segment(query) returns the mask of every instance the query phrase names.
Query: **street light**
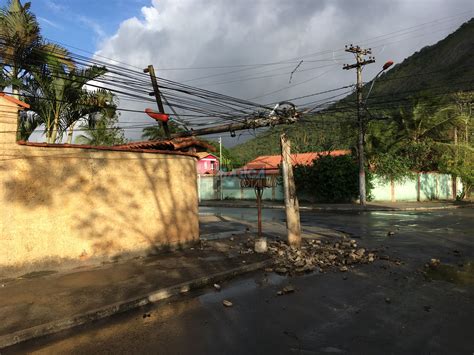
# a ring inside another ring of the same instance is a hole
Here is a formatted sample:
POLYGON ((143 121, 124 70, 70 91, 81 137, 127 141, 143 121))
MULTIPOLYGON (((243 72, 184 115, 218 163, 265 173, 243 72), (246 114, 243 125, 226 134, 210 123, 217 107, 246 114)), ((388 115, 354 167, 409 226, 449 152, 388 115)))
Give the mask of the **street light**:
POLYGON ((369 90, 365 100, 364 107, 366 106, 367 102, 368 99, 374 85, 379 76, 386 70, 394 64, 394 62, 390 60, 384 64, 382 68, 377 74, 372 81, 372 83, 369 90))
POLYGON ((362 93, 360 69, 359 68, 358 75, 358 110, 359 132, 358 144, 359 168, 359 183, 360 203, 365 209, 366 203, 366 198, 365 175, 365 152, 364 154, 365 146, 365 125, 360 111, 363 107, 363 109, 367 110, 367 101, 371 92, 375 82, 380 75, 388 68, 393 65, 393 61, 387 61, 383 66, 379 73, 375 76, 373 80, 366 98, 364 103, 362 97, 362 93))

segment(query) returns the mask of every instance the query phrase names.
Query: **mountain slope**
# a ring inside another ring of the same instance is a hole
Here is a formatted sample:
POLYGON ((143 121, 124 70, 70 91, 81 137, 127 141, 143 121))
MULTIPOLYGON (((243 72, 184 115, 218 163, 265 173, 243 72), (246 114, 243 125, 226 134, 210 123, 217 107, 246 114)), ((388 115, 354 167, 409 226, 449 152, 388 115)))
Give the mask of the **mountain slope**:
MULTIPOLYGON (((436 101, 441 99, 449 93, 464 90, 474 90, 474 18, 454 32, 434 45, 425 47, 395 66, 388 72, 379 78, 370 97, 368 108, 373 116, 386 115, 403 107, 408 107, 419 98, 426 97, 436 101)), ((352 147, 355 141, 355 95, 350 95, 331 107, 324 113, 309 117, 305 117, 303 121, 290 126, 282 126, 276 127, 250 140, 231 149, 232 154, 244 163, 260 155, 279 153, 279 137, 282 132, 286 132, 290 137, 295 151, 302 152, 332 149, 344 149, 352 147)), ((369 82, 364 89, 368 90, 369 82)))

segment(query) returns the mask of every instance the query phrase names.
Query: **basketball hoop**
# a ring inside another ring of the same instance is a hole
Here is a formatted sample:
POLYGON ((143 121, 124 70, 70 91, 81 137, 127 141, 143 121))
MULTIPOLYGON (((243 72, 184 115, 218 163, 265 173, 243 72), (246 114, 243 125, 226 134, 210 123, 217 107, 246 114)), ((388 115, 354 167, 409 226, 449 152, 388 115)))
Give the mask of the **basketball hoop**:
POLYGON ((276 176, 267 176, 264 169, 258 170, 250 170, 241 172, 240 176, 240 184, 241 188, 254 188, 256 196, 257 201, 258 217, 258 237, 262 239, 262 203, 263 191, 265 188, 272 187, 276 186, 277 182, 276 176))

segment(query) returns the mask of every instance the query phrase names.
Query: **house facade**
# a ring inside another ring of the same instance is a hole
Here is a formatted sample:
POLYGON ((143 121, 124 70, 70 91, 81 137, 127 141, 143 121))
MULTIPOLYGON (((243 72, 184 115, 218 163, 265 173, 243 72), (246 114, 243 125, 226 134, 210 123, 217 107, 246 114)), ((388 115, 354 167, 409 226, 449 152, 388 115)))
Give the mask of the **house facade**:
POLYGON ((216 175, 219 171, 219 158, 216 156, 207 152, 199 152, 201 153, 196 153, 199 159, 197 163, 197 170, 198 174, 203 175, 216 175))

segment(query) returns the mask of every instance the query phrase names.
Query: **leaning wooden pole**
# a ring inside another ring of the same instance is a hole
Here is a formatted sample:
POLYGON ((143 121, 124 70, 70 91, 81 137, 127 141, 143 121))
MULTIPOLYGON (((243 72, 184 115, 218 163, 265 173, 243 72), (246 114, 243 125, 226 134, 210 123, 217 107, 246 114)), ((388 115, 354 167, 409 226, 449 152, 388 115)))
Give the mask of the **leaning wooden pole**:
POLYGON ((281 144, 282 168, 283 180, 285 203, 286 219, 288 242, 290 246, 299 248, 301 244, 301 231, 299 207, 293 173, 293 169, 291 159, 291 146, 289 141, 285 134, 282 134, 280 138, 281 144))

